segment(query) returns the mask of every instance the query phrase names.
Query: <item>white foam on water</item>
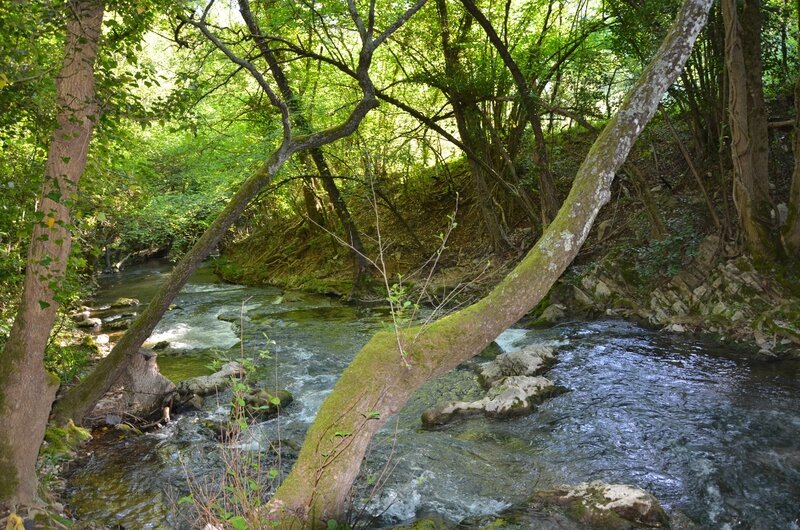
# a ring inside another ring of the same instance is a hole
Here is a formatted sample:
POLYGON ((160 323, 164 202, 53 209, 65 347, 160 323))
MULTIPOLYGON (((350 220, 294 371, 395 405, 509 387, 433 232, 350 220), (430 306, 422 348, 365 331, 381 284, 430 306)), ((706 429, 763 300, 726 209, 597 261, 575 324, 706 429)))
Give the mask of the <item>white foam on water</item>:
POLYGON ((418 486, 432 475, 428 472, 424 472, 420 476, 402 485, 395 487, 383 487, 365 508, 367 512, 388 522, 396 523, 413 519, 416 515, 422 503, 422 497, 418 486))
POLYGON ((201 284, 187 284, 181 291, 182 294, 189 293, 208 293, 215 292, 236 291, 245 289, 245 286, 233 284, 208 284, 205 283, 201 284))
POLYGON ((516 343, 527 335, 528 330, 523 329, 509 328, 502 332, 495 340, 499 347, 505 352, 514 350, 517 346, 516 343))
POLYGON ((239 343, 239 339, 234 332, 234 327, 232 323, 213 319, 203 320, 202 325, 192 325, 185 323, 178 323, 165 330, 158 330, 149 337, 148 342, 155 343, 167 341, 172 349, 203 349, 214 348, 227 349, 239 343))
POLYGON ((425 510, 439 514, 448 519, 454 521, 460 521, 468 517, 481 516, 492 516, 500 513, 511 506, 511 503, 498 501, 490 498, 474 498, 468 501, 463 498, 454 498, 451 503, 446 504, 440 501, 431 501, 424 506, 425 510))
POLYGON ((538 345, 555 348, 567 345, 570 341, 558 339, 548 339, 542 340, 532 336, 530 330, 514 328, 509 328, 501 333, 495 340, 498 346, 505 352, 518 350, 528 346, 538 345))

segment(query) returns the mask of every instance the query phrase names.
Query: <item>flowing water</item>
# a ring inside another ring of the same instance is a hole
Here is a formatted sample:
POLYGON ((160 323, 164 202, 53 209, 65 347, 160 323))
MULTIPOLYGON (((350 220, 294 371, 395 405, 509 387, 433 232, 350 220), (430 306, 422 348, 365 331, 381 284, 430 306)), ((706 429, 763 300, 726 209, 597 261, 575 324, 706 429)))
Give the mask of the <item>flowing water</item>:
MULTIPOLYGON (((373 527, 389 526, 434 513, 445 525, 469 527, 503 513, 512 528, 569 528, 560 516, 541 510, 521 509, 534 490, 592 480, 633 484, 652 492, 669 511, 690 518, 699 528, 800 529, 800 366, 797 362, 764 363, 736 360, 724 347, 679 336, 658 334, 622 321, 567 324, 547 331, 506 330, 496 341, 504 351, 543 341, 556 347, 559 361, 547 376, 570 390, 541 404, 532 414, 506 420, 466 419, 437 430, 421 430, 419 416, 424 409, 444 400, 477 398, 481 393, 472 371, 465 366, 425 385, 376 439, 356 491, 356 508, 373 527)), ((385 309, 349 307, 327 297, 218 283, 206 269, 192 278, 150 340, 168 340, 172 346, 158 357, 163 373, 176 380, 210 372, 213 359, 248 357, 257 367, 262 384, 289 389, 296 399, 279 418, 255 424, 237 444, 242 452, 267 454, 278 439, 286 454, 280 470, 287 468, 319 406, 355 352, 389 318, 385 309)), ((215 400, 208 400, 203 411, 185 414, 162 430, 140 436, 110 431, 96 438, 78 470, 69 478, 69 501, 82 519, 125 528, 186 528, 177 499, 188 493, 188 484, 223 471, 227 446, 218 442, 203 420, 227 418, 226 394, 215 400)), ((147 300, 169 271, 164 266, 139 267, 107 279, 97 299, 98 305, 122 296, 147 300)))

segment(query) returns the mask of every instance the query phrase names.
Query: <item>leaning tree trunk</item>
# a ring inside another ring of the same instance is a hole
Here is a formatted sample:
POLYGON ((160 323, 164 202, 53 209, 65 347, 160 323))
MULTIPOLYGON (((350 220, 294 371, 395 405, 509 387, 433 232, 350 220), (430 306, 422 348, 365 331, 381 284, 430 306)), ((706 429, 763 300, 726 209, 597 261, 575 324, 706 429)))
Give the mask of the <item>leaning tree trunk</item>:
POLYGON ((539 302, 573 259, 584 241, 599 210, 610 199, 610 188, 615 173, 626 158, 634 142, 653 115, 666 89, 680 72, 705 21, 712 0, 686 0, 679 16, 661 47, 627 97, 621 108, 599 136, 577 174, 571 192, 554 220, 522 262, 494 289, 483 299, 467 308, 421 328, 411 328, 396 334, 382 332, 375 335, 358 353, 320 409, 291 473, 277 491, 270 507, 285 528, 307 525, 312 528, 325 527, 324 522, 331 519, 342 521, 350 490, 371 440, 391 415, 396 414, 420 385, 474 356, 539 302))
POLYGON ((21 302, 11 332, 0 357, 0 477, 0 504, 29 504, 35 499, 37 487, 35 464, 51 405, 59 382, 44 369, 43 357, 58 307, 57 292, 64 277, 71 246, 70 207, 86 164, 88 147, 98 114, 93 67, 97 53, 104 8, 103 0, 72 0, 68 6, 64 63, 57 79, 57 125, 50 145, 45 171, 45 179, 37 213, 41 215, 33 229, 21 302))
MULTIPOLYGON (((754 69, 753 61, 757 61, 760 72, 760 59, 751 51, 747 53, 743 50, 742 31, 735 0, 723 0, 722 8, 725 25, 725 58, 728 69, 729 91, 729 118, 731 134, 731 153, 733 168, 733 196, 746 248, 754 258, 771 260, 777 255, 771 220, 772 208, 768 193, 768 179, 766 159, 766 127, 762 127, 760 113, 764 114, 763 103, 759 104, 760 83, 756 86, 747 69, 754 69)), ((754 47, 754 36, 748 33, 748 47, 754 47)), ((753 26, 750 20, 748 27, 753 26)))

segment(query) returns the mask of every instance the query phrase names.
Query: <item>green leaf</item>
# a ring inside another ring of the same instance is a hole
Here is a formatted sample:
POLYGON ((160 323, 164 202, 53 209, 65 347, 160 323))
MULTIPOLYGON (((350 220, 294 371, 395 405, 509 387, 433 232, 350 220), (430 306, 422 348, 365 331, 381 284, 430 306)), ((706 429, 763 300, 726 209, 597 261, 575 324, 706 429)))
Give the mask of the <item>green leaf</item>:
POLYGON ((248 528, 247 521, 241 516, 237 515, 237 516, 232 517, 229 521, 235 530, 247 530, 248 528))
POLYGON ((193 503, 194 501, 193 496, 194 495, 190 494, 180 498, 177 502, 178 504, 193 503))
POLYGON ((280 398, 276 396, 274 396, 268 401, 272 404, 276 406, 280 406, 281 404, 280 398))
POLYGON ((42 310, 46 309, 46 308, 50 307, 50 303, 47 302, 42 300, 39 300, 39 305, 42 310))

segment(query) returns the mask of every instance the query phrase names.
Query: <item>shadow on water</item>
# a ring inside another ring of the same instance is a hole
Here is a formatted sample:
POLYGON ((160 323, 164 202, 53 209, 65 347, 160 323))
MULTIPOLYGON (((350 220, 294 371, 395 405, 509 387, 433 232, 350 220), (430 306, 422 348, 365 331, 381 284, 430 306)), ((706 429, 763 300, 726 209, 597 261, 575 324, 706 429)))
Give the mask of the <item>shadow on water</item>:
MULTIPOLYGON (((473 399, 482 395, 472 371, 463 367, 425 385, 377 437, 364 467, 356 498, 378 526, 402 522, 433 513, 448 525, 506 513, 509 528, 572 528, 557 514, 521 508, 534 490, 590 480, 631 483, 655 493, 668 510, 684 512, 702 528, 798 528, 800 487, 800 366, 797 362, 765 363, 734 360, 722 346, 651 332, 623 322, 575 323, 545 331, 507 330, 497 341, 506 350, 544 341, 555 346, 560 360, 547 376, 570 391, 543 403, 532 414, 503 421, 474 417, 437 430, 420 430, 419 416, 425 408, 449 399, 473 399), (389 460, 390 474, 378 492, 370 497, 371 486, 389 460)), ((296 398, 281 418, 253 425, 244 446, 255 450, 279 439, 292 456, 320 405, 353 355, 388 320, 385 310, 345 306, 324 297, 214 283, 205 272, 192 280, 153 335, 174 337, 170 351, 159 358, 165 373, 178 379, 197 373, 215 358, 246 355, 259 367, 260 385, 288 388, 296 398)), ((87 520, 133 528, 179 528, 170 499, 186 494, 186 475, 220 473, 219 444, 201 424, 203 419, 224 417, 229 396, 209 401, 202 412, 184 415, 162 432, 140 436, 104 436, 93 444, 91 457, 70 479, 70 504, 87 520)), ((121 275, 99 295, 103 299, 151 294, 165 271, 154 268, 121 275)))

